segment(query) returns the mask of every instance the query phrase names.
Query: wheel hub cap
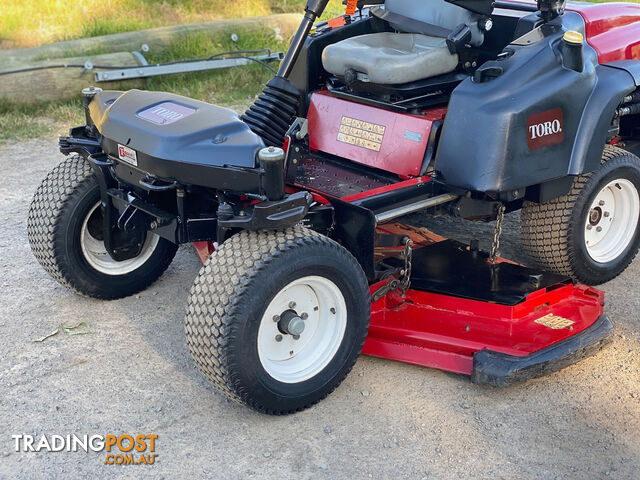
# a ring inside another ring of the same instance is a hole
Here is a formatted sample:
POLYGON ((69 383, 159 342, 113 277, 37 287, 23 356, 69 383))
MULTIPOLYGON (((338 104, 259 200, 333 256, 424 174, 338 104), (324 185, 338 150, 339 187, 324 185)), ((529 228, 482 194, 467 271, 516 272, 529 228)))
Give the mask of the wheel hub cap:
POLYGON ((607 184, 596 196, 591 206, 585 224, 585 245, 588 253, 593 260, 599 263, 607 263, 615 260, 623 254, 634 238, 640 215, 640 197, 635 186, 631 181, 624 179, 618 179, 607 184))
POLYGON ((282 288, 274 297, 265 310, 261 319, 257 337, 257 348, 260 361, 267 374, 282 383, 298 383, 310 379, 322 371, 331 361, 339 350, 346 330, 347 320, 346 302, 340 290, 332 281, 320 276, 307 276, 294 281, 282 288))
POLYGON ((286 310, 280 317, 278 324, 278 328, 282 333, 297 336, 301 335, 304 331, 305 327, 305 322, 295 311, 291 310, 286 310))
POLYGON ((601 221, 602 217, 602 210, 599 206, 591 210, 589 218, 589 221, 592 226, 595 226, 601 221))

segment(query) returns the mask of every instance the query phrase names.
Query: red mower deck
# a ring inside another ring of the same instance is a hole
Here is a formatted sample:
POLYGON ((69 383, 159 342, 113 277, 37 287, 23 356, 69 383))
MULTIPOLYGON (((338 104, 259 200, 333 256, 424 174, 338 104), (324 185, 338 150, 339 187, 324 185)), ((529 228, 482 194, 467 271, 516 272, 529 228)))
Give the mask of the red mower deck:
MULTIPOLYGON (((540 289, 527 295, 525 301, 512 305, 508 305, 410 289, 403 295, 397 290, 373 303, 368 337, 363 350, 365 354, 472 376, 474 383, 503 386, 557 370, 598 351, 609 341, 613 326, 608 318, 603 315, 604 293, 596 288, 568 283, 540 289)), ((428 248, 447 240, 424 229, 404 230, 415 241, 418 248, 428 248)), ((391 227, 386 227, 382 231, 398 233, 407 227, 396 224, 391 227)), ((497 259, 496 266, 515 265, 503 259, 497 259)), ((370 287, 372 294, 386 282, 381 282, 370 287)))

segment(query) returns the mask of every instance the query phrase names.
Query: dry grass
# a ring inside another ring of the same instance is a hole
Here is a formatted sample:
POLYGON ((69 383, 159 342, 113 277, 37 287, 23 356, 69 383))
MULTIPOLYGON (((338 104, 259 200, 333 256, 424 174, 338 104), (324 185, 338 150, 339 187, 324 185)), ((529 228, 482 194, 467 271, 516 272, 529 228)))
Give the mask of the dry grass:
MULTIPOLYGON (((217 0, 7 0, 0 0, 0 48, 15 48, 35 46, 59 40, 94 36, 166 25, 198 22, 224 18, 232 18, 263 15, 286 12, 302 12, 305 0, 243 0, 239 1, 217 0)), ((333 0, 330 9, 342 11, 339 0, 333 0)))

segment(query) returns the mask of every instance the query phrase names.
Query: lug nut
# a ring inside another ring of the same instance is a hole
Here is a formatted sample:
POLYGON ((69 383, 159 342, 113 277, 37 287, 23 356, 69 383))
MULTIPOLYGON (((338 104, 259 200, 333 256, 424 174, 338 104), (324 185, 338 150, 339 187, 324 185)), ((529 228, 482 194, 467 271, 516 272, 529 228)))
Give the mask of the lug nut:
POLYGON ((604 214, 603 214, 605 218, 608 218, 610 216, 610 212, 604 212, 604 214))
POLYGON ((292 309, 296 307, 296 303, 292 301, 290 303, 289 301, 288 307, 292 309))
POLYGON ((604 206, 605 204, 606 203, 602 200, 599 201, 599 206, 604 206))
POLYGON ((597 232, 601 232, 602 231, 602 227, 598 226, 596 229, 597 232))
POLYGON ((305 312, 304 312, 299 316, 304 320, 308 319, 308 314, 305 312))
POLYGON ((279 315, 278 315, 274 315, 273 317, 273 321, 277 323, 278 321, 279 323, 280 317, 279 315))
POLYGON ((591 225, 587 225, 586 229, 589 230, 593 229, 592 228, 592 226, 591 225))
POLYGON ((277 342, 281 342, 283 340, 283 336, 279 334, 275 336, 276 343, 277 342))
POLYGON ((293 335, 293 339, 295 340, 299 340, 300 336, 301 335, 293 335))

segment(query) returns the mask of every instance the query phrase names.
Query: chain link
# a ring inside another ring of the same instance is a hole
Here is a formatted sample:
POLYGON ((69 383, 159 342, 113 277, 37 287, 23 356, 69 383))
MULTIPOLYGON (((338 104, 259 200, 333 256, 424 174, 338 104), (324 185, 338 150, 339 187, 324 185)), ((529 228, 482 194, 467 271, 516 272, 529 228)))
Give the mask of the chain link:
POLYGON ((496 220, 492 245, 489 259, 491 264, 494 264, 497 256, 500 243, 500 238, 502 231, 502 226, 505 212, 506 208, 504 204, 500 203, 498 209, 496 220))
POLYGON ((403 297, 406 296, 406 293, 409 289, 411 281, 412 265, 412 251, 413 241, 409 237, 405 237, 404 242, 404 268, 402 274, 400 278, 400 288, 403 297))
POLYGON ((404 248, 403 252, 404 266, 400 272, 398 278, 393 278, 371 295, 371 302, 374 303, 394 290, 401 290, 403 298, 406 294, 406 293, 410 287, 410 280, 412 269, 412 251, 413 241, 408 237, 404 237, 404 248))

